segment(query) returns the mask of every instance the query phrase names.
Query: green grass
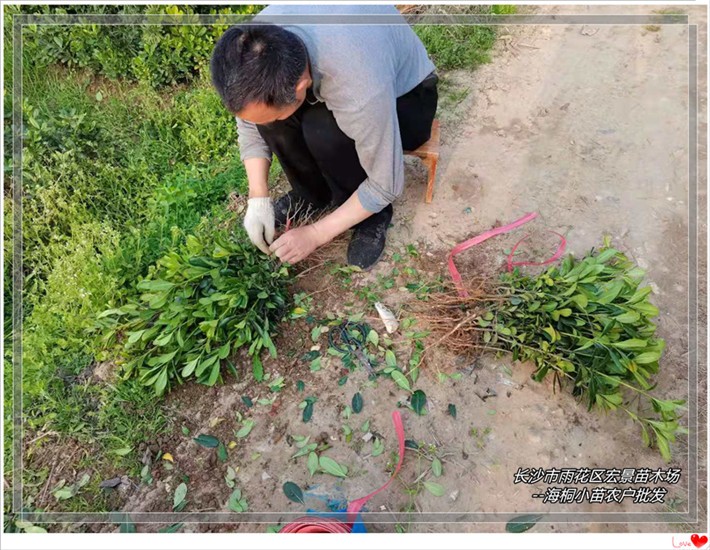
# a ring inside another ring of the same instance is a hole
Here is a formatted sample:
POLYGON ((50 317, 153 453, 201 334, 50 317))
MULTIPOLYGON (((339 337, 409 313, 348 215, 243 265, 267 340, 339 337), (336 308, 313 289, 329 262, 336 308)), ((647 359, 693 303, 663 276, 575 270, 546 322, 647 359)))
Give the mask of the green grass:
MULTIPOLYGON (((439 99, 437 118, 449 124, 455 124, 460 118, 459 114, 460 108, 470 91, 468 87, 460 83, 448 73, 454 70, 474 70, 479 66, 490 61, 490 51, 496 40, 496 27, 481 25, 416 25, 415 31, 425 45, 437 68, 439 79, 438 89, 439 99)), ((497 5, 495 6, 452 6, 442 7, 440 11, 444 13, 508 15, 516 13, 517 7, 512 5, 497 5)))
MULTIPOLYGON (((245 173, 239 161, 234 120, 225 111, 206 78, 195 78, 191 86, 157 90, 149 84, 107 80, 87 71, 54 66, 44 72, 25 51, 23 112, 25 120, 23 227, 24 247, 23 405, 28 435, 51 430, 91 448, 93 455, 111 471, 134 473, 140 457, 133 451, 123 458, 111 453, 116 449, 133 448, 169 427, 160 404, 138 383, 118 381, 112 386, 77 381, 77 376, 106 355, 94 330, 96 314, 136 294, 135 283, 146 274, 158 258, 202 223, 208 226, 226 218, 226 198, 231 191, 246 191, 245 173)), ((10 450, 12 434, 11 347, 6 345, 5 448, 10 450)), ((6 328, 11 316, 11 230, 4 243, 6 254, 6 328)), ((5 202, 6 228, 11 229, 11 204, 5 202)), ((12 472, 12 452, 5 453, 5 472, 12 472)), ((5 137, 10 137, 9 119, 5 120, 5 137)))
MULTIPOLYGON (((495 27, 482 25, 415 25, 415 31, 424 44, 439 71, 462 69, 472 70, 482 64, 490 61, 489 53, 495 41, 496 33, 495 27)), ((498 5, 494 6, 468 6, 464 7, 452 6, 441 10, 446 13, 508 15, 516 13, 516 7, 512 5, 498 5)))
POLYGON ((495 41, 495 31, 492 27, 478 26, 435 26, 424 25, 415 27, 416 32, 426 47, 438 70, 467 69, 473 69, 482 64, 490 61, 489 52, 495 41))

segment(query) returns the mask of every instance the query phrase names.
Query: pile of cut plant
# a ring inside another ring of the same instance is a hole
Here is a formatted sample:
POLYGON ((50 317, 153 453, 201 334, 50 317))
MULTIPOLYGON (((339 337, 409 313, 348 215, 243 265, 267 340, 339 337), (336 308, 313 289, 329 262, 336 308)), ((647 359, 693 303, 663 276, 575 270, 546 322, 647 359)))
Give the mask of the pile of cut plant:
POLYGON ((511 353, 514 361, 531 362, 536 368, 532 376, 538 383, 551 376, 554 389, 566 387, 591 410, 623 411, 640 426, 644 445, 657 447, 664 459, 670 460, 670 446, 677 434, 688 432, 678 424, 684 408, 684 400, 663 399, 652 393, 655 387, 653 377, 657 374, 665 342, 656 335, 656 325, 651 321, 660 312, 650 301, 651 287, 642 285, 645 273, 606 240, 601 249, 591 251, 579 260, 570 255, 560 264, 537 275, 525 275, 517 269, 502 275, 496 283, 479 280, 468 283, 467 288, 432 296, 422 317, 430 326, 435 342, 455 351, 511 353))
MULTIPOLYGON (((142 293, 139 298, 118 308, 107 310, 98 316, 105 331, 105 344, 120 341, 124 377, 137 376, 144 386, 151 386, 158 395, 190 378, 207 385, 214 385, 222 376, 222 362, 243 347, 251 358, 254 378, 260 382, 264 374, 259 352, 265 348, 274 358, 278 354, 271 337, 285 312, 287 303, 287 284, 290 279, 287 267, 276 263, 251 246, 243 235, 236 237, 218 231, 187 237, 185 244, 170 251, 152 267, 148 276, 136 285, 142 293)), ((227 367, 236 375, 236 367, 226 360, 227 367)))

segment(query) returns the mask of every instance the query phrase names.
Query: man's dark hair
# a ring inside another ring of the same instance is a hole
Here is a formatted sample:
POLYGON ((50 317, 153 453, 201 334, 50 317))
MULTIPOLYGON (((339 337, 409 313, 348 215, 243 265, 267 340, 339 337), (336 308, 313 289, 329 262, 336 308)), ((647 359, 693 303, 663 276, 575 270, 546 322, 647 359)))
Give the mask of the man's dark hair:
POLYGON ((307 52, 304 44, 298 36, 278 26, 277 25, 236 26, 227 30, 216 44, 211 59, 211 69, 212 81, 224 104, 232 113, 236 113, 252 102, 262 102, 269 106, 280 107, 296 102, 295 88, 306 67, 308 59, 307 52))

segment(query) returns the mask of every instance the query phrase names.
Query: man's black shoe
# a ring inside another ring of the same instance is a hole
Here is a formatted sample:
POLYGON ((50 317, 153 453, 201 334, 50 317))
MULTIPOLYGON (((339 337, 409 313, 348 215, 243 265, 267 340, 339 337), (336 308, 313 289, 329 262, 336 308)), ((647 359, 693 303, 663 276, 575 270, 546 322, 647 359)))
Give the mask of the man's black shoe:
POLYGON ((386 232, 392 218, 393 212, 393 206, 389 205, 379 213, 374 214, 359 224, 355 226, 348 248, 347 254, 348 264, 359 267, 364 270, 371 268, 379 259, 383 253, 386 241, 386 232))

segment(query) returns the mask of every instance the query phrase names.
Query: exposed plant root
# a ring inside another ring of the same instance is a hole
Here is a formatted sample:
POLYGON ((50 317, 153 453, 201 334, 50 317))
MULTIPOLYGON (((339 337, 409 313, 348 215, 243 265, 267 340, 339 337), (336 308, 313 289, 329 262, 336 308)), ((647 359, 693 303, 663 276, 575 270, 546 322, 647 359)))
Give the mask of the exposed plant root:
POLYGON ((468 295, 464 297, 460 296, 457 288, 451 287, 444 292, 430 295, 426 302, 418 303, 412 311, 419 321, 422 329, 430 332, 427 345, 422 356, 422 359, 435 348, 441 346, 445 346, 447 350, 456 354, 467 355, 473 353, 479 353, 488 347, 482 344, 481 336, 482 330, 477 323, 478 318, 485 312, 492 302, 500 300, 500 296, 492 293, 490 280, 480 277, 468 281, 465 285, 468 295))

